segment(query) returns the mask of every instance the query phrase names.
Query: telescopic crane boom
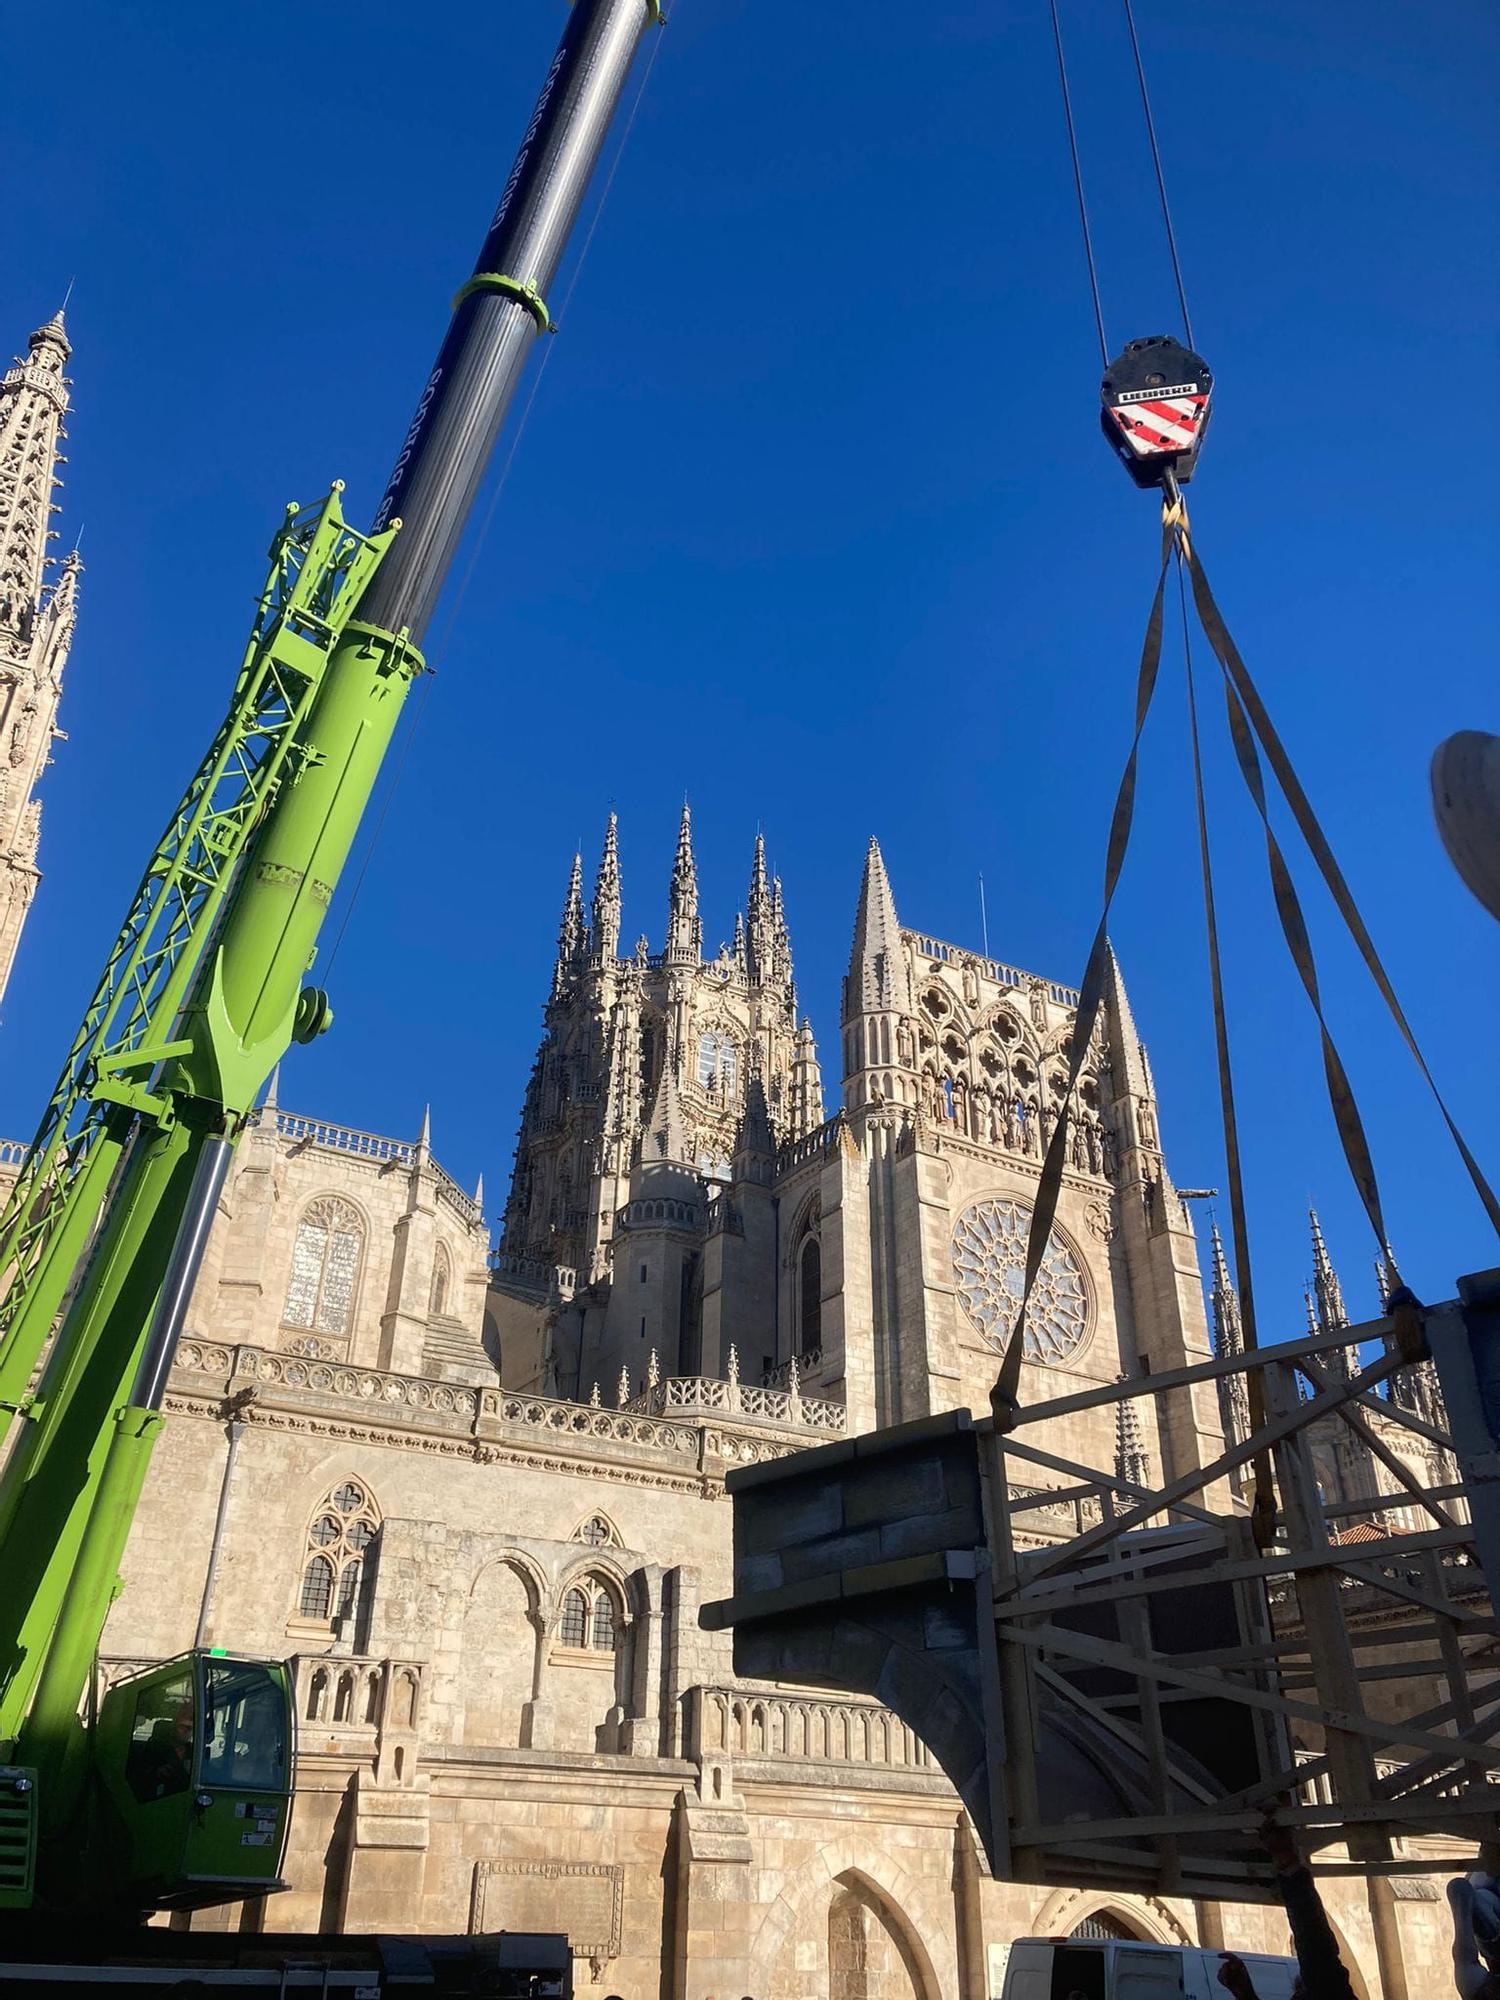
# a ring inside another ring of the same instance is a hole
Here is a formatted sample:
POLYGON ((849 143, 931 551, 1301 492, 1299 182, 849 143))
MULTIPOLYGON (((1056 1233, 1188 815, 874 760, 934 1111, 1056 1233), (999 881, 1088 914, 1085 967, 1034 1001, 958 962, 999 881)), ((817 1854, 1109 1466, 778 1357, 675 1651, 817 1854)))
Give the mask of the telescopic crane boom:
POLYGON ((232 1900, 276 1885, 290 1806, 291 1717, 284 1669, 276 1664, 191 1654, 113 1688, 88 1726, 79 1715, 152 1447, 166 1379, 236 1143, 275 1065, 293 1039, 311 1041, 332 1020, 325 994, 302 983, 411 682, 424 668, 419 646, 532 344, 551 323, 546 300, 640 42, 660 17, 659 0, 576 0, 469 280, 465 283, 368 535, 343 521, 339 486, 309 515, 291 507, 271 547, 271 568, 227 716, 153 854, 0 1221, 0 1437, 10 1432, 0 1495, 0 1906, 183 1907, 232 1900))

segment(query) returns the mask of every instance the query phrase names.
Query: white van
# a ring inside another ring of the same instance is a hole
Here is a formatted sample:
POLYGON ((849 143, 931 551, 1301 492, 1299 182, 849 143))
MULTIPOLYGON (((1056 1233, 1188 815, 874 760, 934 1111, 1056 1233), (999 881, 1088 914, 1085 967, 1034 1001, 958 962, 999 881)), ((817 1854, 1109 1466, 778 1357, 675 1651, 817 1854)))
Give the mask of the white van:
MULTIPOLYGON (((1216 1982, 1222 1955, 1218 1950, 1116 1940, 1019 1939, 1009 1947, 1003 1989, 993 2000, 1230 2000, 1225 1988, 1216 1982)), ((1259 2000, 1289 2000, 1298 1969, 1294 1958, 1258 1953, 1241 1953, 1259 2000)))

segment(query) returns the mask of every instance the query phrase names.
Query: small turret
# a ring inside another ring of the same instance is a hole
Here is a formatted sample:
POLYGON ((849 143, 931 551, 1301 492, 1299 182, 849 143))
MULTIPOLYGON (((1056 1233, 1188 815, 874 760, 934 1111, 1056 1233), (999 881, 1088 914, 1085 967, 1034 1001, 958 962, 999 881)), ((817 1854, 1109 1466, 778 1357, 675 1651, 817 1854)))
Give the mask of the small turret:
POLYGON ((797 1034, 791 1077, 790 1104, 791 1136, 799 1139, 816 1130, 825 1121, 820 1067, 811 1022, 805 1017, 797 1034))
POLYGON ((618 956, 622 909, 621 880, 618 850, 617 816, 613 811, 609 814, 604 845, 593 898, 593 955, 607 965, 618 956))

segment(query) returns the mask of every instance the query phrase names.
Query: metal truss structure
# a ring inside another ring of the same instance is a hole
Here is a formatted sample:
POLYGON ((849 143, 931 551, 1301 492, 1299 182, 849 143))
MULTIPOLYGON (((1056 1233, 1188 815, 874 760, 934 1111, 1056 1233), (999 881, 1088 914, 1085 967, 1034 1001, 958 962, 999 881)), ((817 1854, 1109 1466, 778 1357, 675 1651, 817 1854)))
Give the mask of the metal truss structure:
POLYGON ((1055 1400, 1025 1409, 1013 1431, 991 1433, 991 1559, 1012 1852, 1017 1874, 1030 1874, 1044 1851, 1082 1876, 1142 1874, 1165 1888, 1193 1872, 1190 1854, 1212 1849, 1218 1873, 1243 1872, 1247 1889, 1263 1872, 1256 1832, 1263 1803, 1278 1796, 1320 1873, 1430 1871, 1432 1859, 1402 1855, 1402 1836, 1445 1834, 1484 1842, 1496 1838, 1500 1775, 1500 1641, 1485 1577, 1494 1498, 1472 1356, 1460 1307, 1450 1303, 1420 1315, 1452 1408, 1469 1418, 1445 1430, 1374 1390, 1405 1366, 1390 1318, 1055 1400), (1152 1490, 1044 1448, 1039 1439, 1061 1416, 1258 1373, 1265 1421, 1212 1462, 1152 1490), (1044 1800, 1035 1772, 1044 1698, 1108 1734, 1148 1775, 1148 1809, 1081 1826, 1044 1800), (1389 1490, 1329 1503, 1319 1491, 1316 1444, 1344 1429, 1389 1477, 1389 1490), (1264 1454, 1274 1462, 1277 1507, 1270 1545, 1257 1549, 1243 1508, 1227 1517, 1222 1499, 1264 1454), (1105 1518, 1044 1551, 1017 1547, 1035 1509, 1071 1497, 1101 1500, 1105 1518), (1241 1710, 1247 1783, 1227 1790, 1203 1779, 1228 1749, 1224 1702, 1241 1710), (1388 1442, 1394 1424, 1414 1436, 1427 1463, 1446 1463, 1458 1475, 1437 1486, 1420 1479, 1388 1442), (1223 1629, 1203 1586, 1233 1590, 1237 1630, 1223 1629), (1343 1374, 1338 1354, 1374 1341, 1382 1352, 1356 1376, 1343 1374), (1214 1754, 1201 1755, 1203 1727, 1215 1731, 1214 1754), (1067 1483, 1034 1491, 1039 1476, 1067 1483))
POLYGON ((1367 1877, 1376 1929, 1394 1924, 1389 1876, 1433 1869, 1432 1837, 1472 1847, 1500 1839, 1500 1636, 1492 1606, 1500 1546, 1500 1272, 1462 1281, 1458 1301, 1053 1399, 1023 1410, 1007 1429, 957 1410, 729 1474, 735 1519, 735 1595, 702 1611, 705 1626, 733 1629, 737 1673, 869 1694, 893 1708, 930 1748, 966 1802, 994 1873, 1008 1879, 1235 1900, 1271 1900, 1276 1890, 1258 1835, 1263 1808, 1274 1799, 1319 1873, 1367 1877), (1234 1383, 1225 1403, 1258 1412, 1214 1459, 1148 1484, 1143 1454, 1119 1450, 1111 1466, 1084 1463, 1045 1442, 1081 1412, 1116 1412, 1119 1435, 1155 1431, 1156 1406, 1234 1383), (1343 1460, 1364 1469, 1327 1496, 1319 1487, 1346 1436, 1359 1446, 1343 1460), (1275 1507, 1251 1510, 1248 1485, 1257 1462, 1275 1507), (1397 1396, 1374 1392, 1410 1368, 1397 1396))

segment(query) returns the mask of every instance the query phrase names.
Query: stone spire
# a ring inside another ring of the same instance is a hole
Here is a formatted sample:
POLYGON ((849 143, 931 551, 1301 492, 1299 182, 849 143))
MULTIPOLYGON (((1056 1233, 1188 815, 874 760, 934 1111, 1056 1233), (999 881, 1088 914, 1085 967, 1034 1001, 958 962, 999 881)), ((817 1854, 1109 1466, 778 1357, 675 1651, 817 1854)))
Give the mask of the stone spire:
POLYGON ((559 934, 553 985, 554 998, 558 995, 566 984, 569 976, 584 956, 587 937, 587 927, 581 891, 581 854, 576 851, 572 861, 570 879, 559 934))
MULTIPOLYGON (((1150 1487, 1150 1461, 1146 1450, 1138 1406, 1138 1397, 1121 1397, 1116 1404, 1115 1474, 1117 1479, 1138 1487, 1150 1487)), ((1122 1383, 1127 1379, 1122 1373, 1116 1380, 1122 1383)))
POLYGON ((617 816, 612 810, 608 818, 605 840, 593 898, 593 954, 607 965, 618 956, 622 908, 621 883, 618 849, 617 816))
POLYGON ((748 972, 752 983, 761 984, 769 982, 774 976, 775 950, 774 916, 767 869, 763 834, 758 830, 755 841, 747 907, 748 972))
MULTIPOLYGON (((1211 1223, 1212 1273, 1211 1303, 1215 1353, 1221 1358, 1244 1353, 1244 1340, 1238 1295, 1231 1280, 1217 1221, 1211 1223)), ((1222 1425, 1227 1443, 1240 1444, 1250 1435, 1250 1418, 1247 1376, 1240 1374, 1219 1377, 1218 1390, 1222 1425)))
POLYGON ((867 851, 855 923, 849 971, 844 983, 842 1009, 845 1106, 851 1110, 890 1102, 900 1094, 893 1071, 910 1067, 911 980, 893 896, 877 841, 872 837, 867 851))
POLYGON ((9 369, 0 382, 0 996, 4 993, 24 922, 40 879, 37 863, 41 807, 34 790, 50 759, 62 678, 74 627, 81 564, 76 551, 67 559, 55 584, 47 585, 54 512, 69 387, 63 371, 71 351, 60 312, 30 336, 27 358, 9 369))
POLYGON ((1118 960, 1110 944, 1104 983, 1103 999, 1116 1093, 1133 1099, 1138 1109, 1150 1106, 1145 1117, 1137 1116, 1136 1142, 1159 1151, 1159 1134, 1154 1115, 1154 1082, 1144 1044, 1137 1028, 1118 960))
POLYGON ((697 875, 692 846, 690 806, 684 800, 670 887, 666 953, 669 961, 697 963, 702 956, 702 927, 699 915, 697 875))
MULTIPOLYGON (((1313 1285, 1310 1293, 1309 1318, 1310 1330, 1327 1334, 1349 1326, 1349 1322, 1340 1284, 1325 1242, 1316 1210, 1310 1204, 1309 1215, 1313 1254, 1313 1285)), ((1360 1365, 1357 1343, 1351 1343, 1348 1347, 1336 1350, 1329 1357, 1346 1376, 1358 1374, 1360 1365)))
POLYGON ((906 968, 895 904, 877 839, 870 838, 857 910, 849 973, 844 996, 844 1020, 865 1012, 907 1011, 909 998, 906 968))
POLYGON ((739 1122, 732 1165, 735 1182, 755 1180, 770 1183, 775 1151, 763 1075, 763 1067, 759 1044, 752 1044, 744 1094, 743 1109, 739 1122))
POLYGON ((59 314, 29 337, 27 358, 11 367, 0 382, 0 629, 9 639, 26 638, 40 604, 51 532, 62 420, 68 406, 68 385, 62 371, 71 351, 59 314))
POLYGON ((661 1073, 642 1149, 642 1164, 659 1162, 684 1166, 690 1164, 690 1150, 678 1087, 676 1060, 669 1049, 662 1063, 661 1073))

